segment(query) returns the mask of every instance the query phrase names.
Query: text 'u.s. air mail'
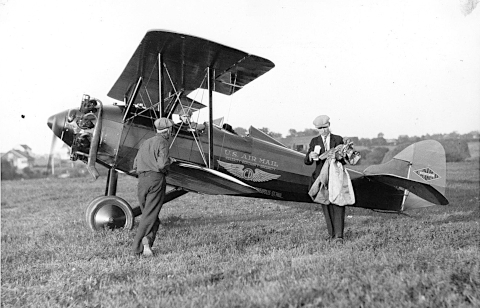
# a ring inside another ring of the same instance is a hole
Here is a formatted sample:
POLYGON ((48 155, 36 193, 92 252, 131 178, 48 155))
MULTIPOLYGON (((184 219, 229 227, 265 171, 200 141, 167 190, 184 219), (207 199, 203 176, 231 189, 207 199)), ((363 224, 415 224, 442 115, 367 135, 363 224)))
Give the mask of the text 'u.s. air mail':
POLYGON ((258 157, 248 154, 230 150, 226 149, 224 151, 226 159, 231 161, 240 162, 251 165, 273 170, 279 167, 277 162, 275 161, 264 158, 258 157))

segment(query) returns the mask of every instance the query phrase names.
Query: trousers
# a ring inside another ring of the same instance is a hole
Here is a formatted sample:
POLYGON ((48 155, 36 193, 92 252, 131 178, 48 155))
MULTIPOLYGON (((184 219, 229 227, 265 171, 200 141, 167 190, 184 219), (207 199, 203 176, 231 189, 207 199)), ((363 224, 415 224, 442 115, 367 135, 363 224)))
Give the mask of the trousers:
POLYGON ((327 227, 328 233, 331 238, 343 238, 344 229, 345 211, 345 206, 340 206, 333 204, 327 204, 329 205, 322 204, 323 211, 327 227))
POLYGON ((158 172, 149 171, 147 172, 141 172, 138 176, 138 197, 142 214, 141 215, 141 219, 133 243, 133 251, 138 254, 143 252, 143 246, 142 241, 145 236, 148 240, 151 247, 155 240, 157 231, 159 230, 160 222, 158 216, 163 205, 166 191, 166 183, 165 174, 158 172))

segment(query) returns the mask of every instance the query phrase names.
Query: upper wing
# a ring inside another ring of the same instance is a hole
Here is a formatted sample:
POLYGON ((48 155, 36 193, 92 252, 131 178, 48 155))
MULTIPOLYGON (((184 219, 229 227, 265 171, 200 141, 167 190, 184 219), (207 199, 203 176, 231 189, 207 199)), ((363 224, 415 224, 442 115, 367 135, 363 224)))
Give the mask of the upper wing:
POLYGON ((109 97, 122 101, 132 92, 139 77, 143 77, 143 83, 135 102, 147 105, 158 102, 159 92, 158 62, 159 54, 162 55, 166 70, 164 79, 172 79, 173 87, 168 81, 163 84, 166 93, 182 90, 187 94, 198 88, 208 88, 205 78, 206 68, 211 67, 214 71, 214 81, 213 90, 222 94, 231 95, 247 84, 273 68, 274 64, 269 60, 226 46, 202 38, 166 31, 152 30, 147 33, 136 50, 122 73, 108 94, 109 97))

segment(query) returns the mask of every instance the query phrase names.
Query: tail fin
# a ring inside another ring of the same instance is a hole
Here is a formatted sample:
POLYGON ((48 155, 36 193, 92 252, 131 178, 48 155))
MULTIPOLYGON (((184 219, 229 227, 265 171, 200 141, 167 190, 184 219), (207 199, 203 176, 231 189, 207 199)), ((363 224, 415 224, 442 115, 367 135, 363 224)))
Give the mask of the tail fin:
POLYGON ((426 140, 410 145, 398 154, 390 161, 384 164, 371 166, 364 171, 364 175, 380 182, 405 189, 405 194, 403 199, 402 210, 430 206, 434 204, 446 205, 449 201, 445 198, 446 176, 446 166, 445 151, 443 147, 439 142, 432 140, 426 140))

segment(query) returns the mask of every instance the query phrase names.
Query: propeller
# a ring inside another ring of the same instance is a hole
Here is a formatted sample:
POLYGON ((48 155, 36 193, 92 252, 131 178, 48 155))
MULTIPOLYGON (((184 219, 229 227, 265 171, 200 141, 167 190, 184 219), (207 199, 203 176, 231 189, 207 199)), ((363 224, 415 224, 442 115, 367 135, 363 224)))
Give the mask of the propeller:
MULTIPOLYGON (((50 116, 47 122, 47 126, 52 130, 53 134, 51 142, 50 152, 48 157, 47 166, 47 171, 46 169, 47 174, 54 173, 54 151, 57 146, 58 140, 65 140, 65 125, 69 110, 66 110, 61 112, 54 115, 50 116)), ((72 137, 69 134, 68 137, 72 137)))
POLYGON ((54 174, 54 151, 57 146, 57 143, 59 139, 57 135, 62 133, 59 129, 57 121, 57 116, 59 115, 54 115, 49 118, 47 124, 52 131, 52 137, 49 155, 48 157, 46 170, 46 174, 54 174))
POLYGON ((59 139, 55 134, 52 134, 52 137, 50 150, 47 163, 46 172, 47 176, 49 174, 54 174, 54 151, 57 145, 57 143, 59 139))

